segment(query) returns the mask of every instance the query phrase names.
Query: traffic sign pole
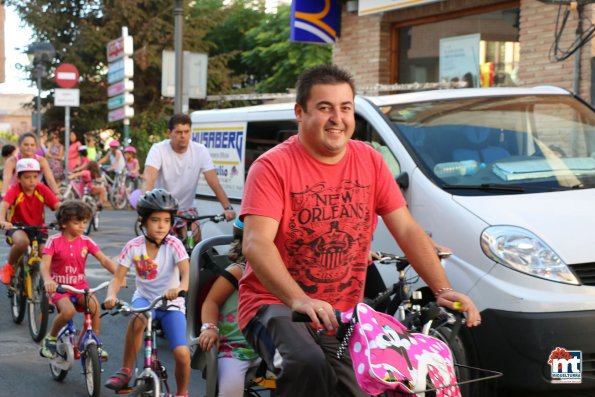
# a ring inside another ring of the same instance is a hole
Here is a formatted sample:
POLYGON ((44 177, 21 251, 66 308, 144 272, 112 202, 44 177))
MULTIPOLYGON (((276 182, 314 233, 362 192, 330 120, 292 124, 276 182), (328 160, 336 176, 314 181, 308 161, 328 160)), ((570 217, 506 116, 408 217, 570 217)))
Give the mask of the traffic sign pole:
POLYGON ((134 114, 134 109, 132 106, 134 102, 134 97, 132 93, 134 86, 132 81, 134 64, 131 58, 133 51, 133 43, 132 36, 129 36, 127 27, 122 27, 122 36, 109 42, 107 46, 108 76, 108 100, 107 104, 108 108, 108 122, 112 122, 123 120, 123 145, 128 147, 129 141, 129 129, 130 119, 134 114))
MULTIPOLYGON (((72 98, 76 99, 75 105, 78 102, 79 93, 77 89, 72 89, 78 85, 79 73, 76 67, 71 64, 65 63, 60 65, 56 68, 55 79, 58 86, 64 89, 60 94, 75 94, 72 98)), ((65 127, 65 153, 69 154, 70 138, 70 105, 65 105, 65 121, 64 123, 65 127)), ((65 172, 67 173, 69 169, 69 156, 65 155, 65 172)))

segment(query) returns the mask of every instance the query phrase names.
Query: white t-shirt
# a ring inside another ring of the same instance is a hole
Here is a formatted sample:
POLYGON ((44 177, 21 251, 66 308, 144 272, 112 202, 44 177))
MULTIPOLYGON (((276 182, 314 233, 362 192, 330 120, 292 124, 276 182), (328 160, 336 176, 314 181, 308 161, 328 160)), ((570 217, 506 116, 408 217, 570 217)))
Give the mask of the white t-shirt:
MULTIPOLYGON (((134 300, 140 297, 151 301, 157 297, 164 294, 168 289, 179 287, 180 283, 180 276, 177 264, 181 261, 188 258, 187 252, 180 240, 173 236, 167 236, 165 242, 160 246, 155 259, 150 259, 147 254, 145 240, 145 236, 138 236, 128 242, 121 252, 119 259, 119 264, 128 268, 133 267, 136 275, 136 288, 132 300, 134 300)), ((180 311, 185 312, 185 307, 184 298, 178 298, 173 301, 168 302, 168 304, 178 306, 180 311)), ((175 306, 168 310, 178 310, 175 306)))
POLYGON ((172 148, 169 139, 152 145, 145 162, 145 167, 150 166, 158 170, 158 176, 155 184, 155 188, 162 188, 168 190, 172 195, 178 199, 180 210, 185 210, 194 207, 194 200, 200 174, 215 168, 211 157, 206 147, 202 144, 195 142, 190 142, 188 149, 185 153, 181 154, 175 152, 172 148))

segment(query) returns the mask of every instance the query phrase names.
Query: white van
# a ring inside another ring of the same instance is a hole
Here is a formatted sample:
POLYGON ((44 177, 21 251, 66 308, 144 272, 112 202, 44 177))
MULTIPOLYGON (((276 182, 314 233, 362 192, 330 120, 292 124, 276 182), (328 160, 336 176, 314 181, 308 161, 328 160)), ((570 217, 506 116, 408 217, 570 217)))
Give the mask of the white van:
MULTIPOLYGON (((502 384, 513 389, 556 390, 595 388, 595 218, 595 113, 591 107, 565 90, 554 87, 444 90, 375 97, 356 96, 356 125, 354 138, 369 142, 382 153, 400 185, 415 218, 435 241, 452 248, 454 255, 445 262, 446 270, 454 288, 472 296, 482 313, 483 322, 479 328, 463 331, 462 341, 469 364, 504 372, 502 384), (566 351, 568 360, 558 367, 548 364, 551 353, 558 348, 566 351)), ((252 162, 261 154, 297 131, 292 103, 230 109, 199 111, 192 114, 194 139, 205 144, 211 150, 221 182, 238 210, 246 174, 252 162)), ((197 191, 198 207, 203 214, 220 212, 220 206, 204 182, 197 191)), ((374 249, 389 252, 398 250, 384 225, 380 223, 374 238, 374 249)), ((204 225, 204 236, 229 233, 230 224, 204 225)))

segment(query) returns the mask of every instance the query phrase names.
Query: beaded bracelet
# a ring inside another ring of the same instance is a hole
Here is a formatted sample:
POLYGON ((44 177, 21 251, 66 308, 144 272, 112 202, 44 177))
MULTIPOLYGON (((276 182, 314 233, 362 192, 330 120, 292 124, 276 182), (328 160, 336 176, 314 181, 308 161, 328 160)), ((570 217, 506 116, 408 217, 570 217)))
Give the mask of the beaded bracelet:
POLYGON ((438 296, 445 292, 451 291, 455 292, 454 291, 452 288, 448 287, 443 287, 436 290, 436 292, 434 294, 436 298, 440 297, 438 296))
POLYGON ((200 330, 201 333, 206 330, 210 330, 211 329, 216 331, 216 333, 219 333, 219 329, 215 324, 211 323, 203 323, 200 330))

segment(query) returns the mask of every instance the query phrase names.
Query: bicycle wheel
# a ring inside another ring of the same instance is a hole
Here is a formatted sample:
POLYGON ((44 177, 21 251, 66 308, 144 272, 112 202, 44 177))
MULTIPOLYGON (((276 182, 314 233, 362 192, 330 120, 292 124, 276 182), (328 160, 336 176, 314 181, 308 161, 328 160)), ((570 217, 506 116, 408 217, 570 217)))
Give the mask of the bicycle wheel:
POLYGON ((121 179, 117 179, 113 187, 113 192, 111 196, 111 202, 114 208, 120 210, 125 208, 128 200, 127 196, 126 187, 124 183, 121 179))
POLYGON ((135 222, 134 227, 134 229, 136 236, 140 236, 142 233, 141 229, 141 225, 140 220, 137 219, 135 222))
POLYGON ((92 343, 87 345, 84 352, 83 375, 84 373, 87 392, 90 397, 99 397, 101 393, 101 365, 97 345, 92 343))
POLYGON ((75 199, 75 195, 73 189, 68 185, 61 185, 59 188, 59 193, 63 200, 70 200, 75 199))
POLYGON ((83 201, 91 207, 92 211, 91 219, 89 221, 86 226, 84 233, 85 235, 89 235, 92 229, 94 221, 95 214, 99 211, 97 211, 97 206, 95 200, 90 196, 86 195, 83 197, 83 201))
POLYGON ((10 296, 11 300, 11 314, 13 322, 17 324, 21 323, 24 317, 27 302, 24 290, 24 280, 23 257, 21 257, 15 267, 15 273, 12 279, 11 287, 12 291, 10 296))
POLYGON ((35 342, 40 342, 44 337, 47 331, 49 312, 49 304, 47 295, 45 293, 43 280, 39 270, 30 272, 32 287, 32 295, 29 300, 28 305, 28 315, 30 335, 35 342))
POLYGON ((64 380, 67 374, 71 364, 74 360, 74 353, 72 344, 68 340, 69 336, 65 335, 66 336, 59 337, 57 341, 57 348, 58 358, 50 360, 49 367, 50 365, 50 371, 53 379, 60 382, 64 380))
MULTIPOLYGON (((442 325, 430 330, 429 335, 441 340, 447 344, 451 351, 455 368, 455 372, 458 381, 470 380, 472 374, 471 374, 469 369, 457 365, 462 365, 466 366, 470 365, 465 349, 463 341, 459 331, 452 341, 450 341, 453 329, 448 325, 442 325)), ((460 389, 463 396, 470 396, 470 385, 461 385, 460 389)))
POLYGON ((98 230, 100 223, 100 211, 96 210, 92 219, 93 228, 96 232, 98 230))

